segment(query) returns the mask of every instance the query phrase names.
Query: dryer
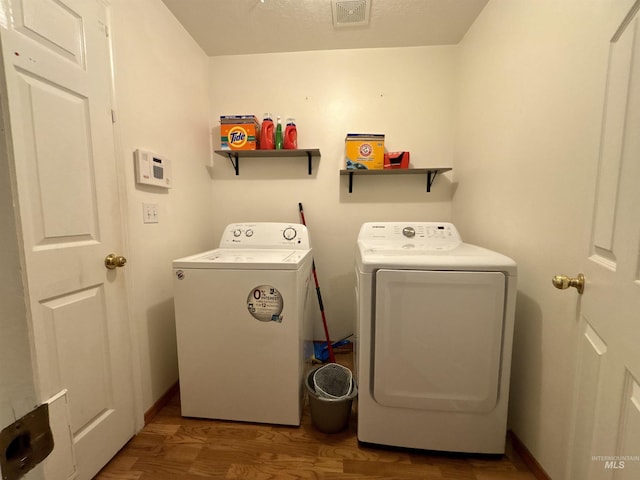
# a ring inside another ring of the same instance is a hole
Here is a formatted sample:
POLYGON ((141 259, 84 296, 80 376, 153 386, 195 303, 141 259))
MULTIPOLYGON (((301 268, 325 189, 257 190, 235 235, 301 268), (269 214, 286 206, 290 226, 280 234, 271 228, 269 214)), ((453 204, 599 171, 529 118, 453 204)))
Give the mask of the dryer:
POLYGON ((429 450, 477 453, 504 453, 516 292, 517 266, 513 260, 501 254, 463 242, 453 224, 426 222, 384 222, 363 224, 358 237, 356 255, 356 292, 357 304, 355 350, 355 367, 359 388, 357 432, 360 442, 429 450))
POLYGON ((313 335, 308 308, 312 254, 306 226, 297 224, 263 223, 239 223, 226 226, 219 248, 173 261, 173 281, 182 416, 289 425, 299 425, 303 406, 303 378, 313 356, 313 335))

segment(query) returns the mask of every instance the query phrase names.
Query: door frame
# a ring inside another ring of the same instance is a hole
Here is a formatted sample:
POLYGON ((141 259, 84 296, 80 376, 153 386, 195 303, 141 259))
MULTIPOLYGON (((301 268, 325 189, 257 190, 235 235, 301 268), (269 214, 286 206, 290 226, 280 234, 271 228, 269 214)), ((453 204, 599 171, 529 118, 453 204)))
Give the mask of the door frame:
MULTIPOLYGON (((124 251, 131 252, 131 239, 129 225, 129 219, 127 211, 127 179, 125 171, 127 155, 122 142, 122 135, 118 119, 115 61, 115 49, 112 35, 113 13, 111 0, 101 0, 105 5, 108 36, 108 43, 110 62, 110 84, 112 111, 112 120, 115 158, 114 158, 118 191, 118 195, 124 251)), ((133 396, 135 427, 135 431, 139 432, 145 426, 142 387, 142 375, 140 359, 139 337, 134 318, 135 310, 133 302, 131 273, 126 273, 125 277, 126 307, 128 319, 131 353, 131 368, 133 380, 133 396)))

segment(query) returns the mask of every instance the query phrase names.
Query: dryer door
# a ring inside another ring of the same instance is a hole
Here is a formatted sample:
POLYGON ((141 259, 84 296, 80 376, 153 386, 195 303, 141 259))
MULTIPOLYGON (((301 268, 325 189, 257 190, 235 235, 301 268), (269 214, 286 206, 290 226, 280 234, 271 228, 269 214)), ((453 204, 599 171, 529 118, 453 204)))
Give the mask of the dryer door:
POLYGON ((506 277, 500 272, 478 272, 387 270, 377 271, 376 282, 373 391, 375 400, 385 406, 447 411, 472 412, 490 412, 497 403, 500 373, 506 277))

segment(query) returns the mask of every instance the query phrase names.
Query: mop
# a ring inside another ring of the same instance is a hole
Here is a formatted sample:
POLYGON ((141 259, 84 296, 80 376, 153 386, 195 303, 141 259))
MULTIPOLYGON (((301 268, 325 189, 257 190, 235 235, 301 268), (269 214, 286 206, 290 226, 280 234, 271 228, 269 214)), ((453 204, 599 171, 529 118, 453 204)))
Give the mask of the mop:
MULTIPOLYGON (((322 318, 323 325, 326 341, 326 346, 328 353, 328 358, 330 363, 335 363, 335 356, 333 350, 332 344, 330 338, 325 314, 323 304, 321 293, 317 276, 315 264, 315 259, 312 262, 312 268, 313 274, 319 306, 322 318)), ((306 226, 305 216, 304 215, 302 203, 299 203, 299 210, 302 224, 306 226)))

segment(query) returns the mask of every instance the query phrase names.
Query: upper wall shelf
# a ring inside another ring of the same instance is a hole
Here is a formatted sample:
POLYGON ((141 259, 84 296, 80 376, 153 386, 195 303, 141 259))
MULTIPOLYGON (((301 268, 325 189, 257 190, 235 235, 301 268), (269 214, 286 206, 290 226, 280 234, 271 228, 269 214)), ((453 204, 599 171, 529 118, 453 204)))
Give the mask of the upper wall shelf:
POLYGON ((228 157, 235 170, 235 174, 239 176, 239 158, 265 158, 302 157, 306 157, 308 160, 308 174, 312 175, 312 157, 321 157, 319 149, 298 149, 294 150, 288 149, 280 149, 276 150, 214 150, 215 153, 224 157, 228 157))
POLYGON ((426 191, 430 193, 432 184, 437 174, 453 170, 452 168, 446 167, 431 167, 427 168, 392 169, 382 170, 340 170, 340 175, 349 175, 349 193, 352 193, 353 187, 353 175, 389 175, 412 174, 426 174, 427 176, 426 191))

